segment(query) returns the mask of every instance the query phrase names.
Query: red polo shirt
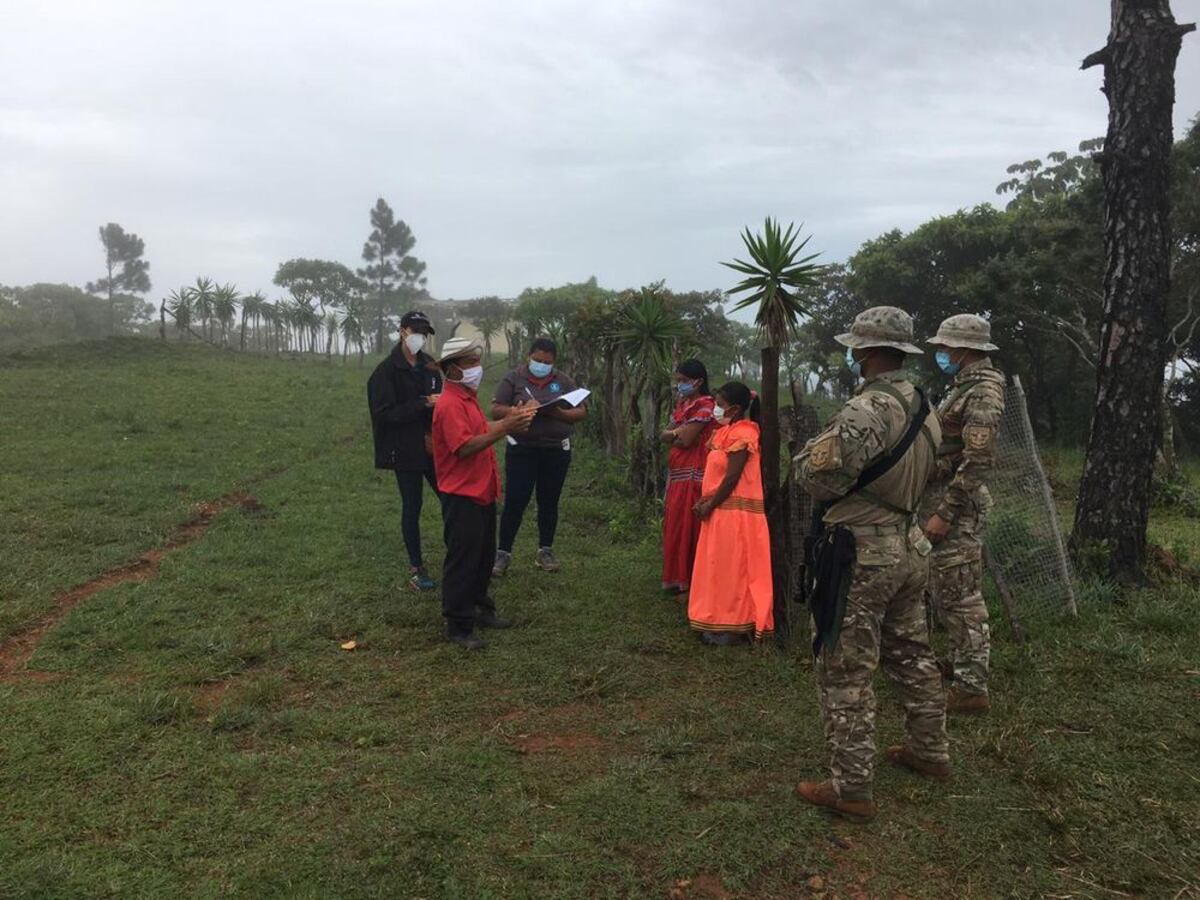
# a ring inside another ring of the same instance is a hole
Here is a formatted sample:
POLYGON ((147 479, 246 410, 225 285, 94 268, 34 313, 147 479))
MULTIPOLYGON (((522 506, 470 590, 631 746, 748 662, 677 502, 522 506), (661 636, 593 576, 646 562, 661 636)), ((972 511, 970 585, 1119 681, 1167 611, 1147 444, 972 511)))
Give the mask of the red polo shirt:
POLYGON ((434 409, 432 429, 433 455, 439 492, 464 496, 483 506, 495 503, 500 495, 500 480, 495 452, 492 445, 469 457, 458 457, 457 452, 470 438, 487 433, 488 424, 480 407, 475 393, 454 382, 446 381, 442 394, 434 409))

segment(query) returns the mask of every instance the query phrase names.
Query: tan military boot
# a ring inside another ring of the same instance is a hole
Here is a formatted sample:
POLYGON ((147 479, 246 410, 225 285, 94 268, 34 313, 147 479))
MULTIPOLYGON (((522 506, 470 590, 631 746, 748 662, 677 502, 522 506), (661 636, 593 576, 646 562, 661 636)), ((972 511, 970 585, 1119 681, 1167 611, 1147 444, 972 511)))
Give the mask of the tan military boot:
POLYGON ((870 822, 876 815, 877 810, 874 802, 870 800, 855 800, 843 799, 838 796, 834 787, 830 781, 822 782, 800 782, 795 789, 797 795, 811 804, 829 809, 847 820, 858 823, 870 822))
POLYGON ((972 693, 960 690, 952 687, 947 694, 946 710, 948 714, 954 713, 959 714, 980 714, 987 713, 990 709, 990 699, 988 693, 972 693))
POLYGON ((885 756, 891 763, 926 777, 942 780, 950 777, 951 769, 948 763, 937 763, 921 759, 917 756, 905 745, 895 745, 885 749, 885 756))

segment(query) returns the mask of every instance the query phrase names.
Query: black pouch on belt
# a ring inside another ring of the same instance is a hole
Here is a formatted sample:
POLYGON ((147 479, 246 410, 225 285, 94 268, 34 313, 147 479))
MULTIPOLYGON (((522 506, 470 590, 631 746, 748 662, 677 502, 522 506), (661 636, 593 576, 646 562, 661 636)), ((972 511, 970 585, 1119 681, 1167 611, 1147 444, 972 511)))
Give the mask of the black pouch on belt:
POLYGON ((824 647, 835 647, 839 637, 850 589, 856 555, 856 542, 854 534, 847 528, 836 526, 825 530, 813 543, 808 569, 811 574, 811 587, 806 598, 814 621, 813 653, 816 657, 824 647))

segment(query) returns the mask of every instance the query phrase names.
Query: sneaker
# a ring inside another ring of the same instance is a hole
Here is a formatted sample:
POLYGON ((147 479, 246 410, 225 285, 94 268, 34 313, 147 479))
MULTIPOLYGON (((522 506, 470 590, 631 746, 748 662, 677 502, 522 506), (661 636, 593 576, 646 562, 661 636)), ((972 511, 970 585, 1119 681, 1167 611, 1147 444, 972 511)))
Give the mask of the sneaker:
POLYGON ((425 568, 421 567, 413 567, 410 571, 409 585, 411 589, 417 592, 427 592, 435 590, 437 586, 436 582, 430 578, 425 568))
POLYGON ((491 576, 499 578, 505 575, 512 560, 512 553, 498 549, 496 556, 491 576))
POLYGON ((557 560, 553 553, 552 549, 548 547, 543 547, 538 550, 535 558, 535 563, 538 567, 547 572, 557 572, 561 570, 561 565, 557 560))

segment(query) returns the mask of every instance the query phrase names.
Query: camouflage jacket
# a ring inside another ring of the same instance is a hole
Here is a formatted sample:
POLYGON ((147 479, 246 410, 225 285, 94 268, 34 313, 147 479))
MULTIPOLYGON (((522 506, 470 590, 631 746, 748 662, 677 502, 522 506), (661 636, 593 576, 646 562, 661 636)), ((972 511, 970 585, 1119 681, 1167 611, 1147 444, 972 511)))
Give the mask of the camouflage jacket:
POLYGON ((855 526, 897 526, 911 518, 935 465, 935 450, 942 436, 936 415, 931 411, 915 442, 900 461, 866 489, 845 497, 862 471, 902 439, 915 391, 905 372, 897 370, 881 374, 863 383, 857 392, 830 420, 824 431, 809 441, 794 460, 801 483, 817 502, 833 502, 824 517, 825 523, 855 526))
POLYGON ((938 451, 937 469, 921 504, 923 513, 936 513, 952 525, 962 520, 974 519, 974 514, 986 506, 986 482, 993 468, 997 433, 1004 410, 1005 375, 988 360, 984 359, 962 369, 951 383, 947 394, 937 409, 942 428, 942 442, 938 451))

